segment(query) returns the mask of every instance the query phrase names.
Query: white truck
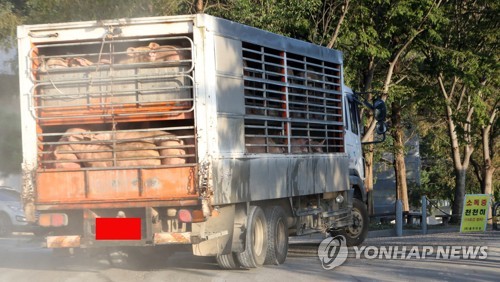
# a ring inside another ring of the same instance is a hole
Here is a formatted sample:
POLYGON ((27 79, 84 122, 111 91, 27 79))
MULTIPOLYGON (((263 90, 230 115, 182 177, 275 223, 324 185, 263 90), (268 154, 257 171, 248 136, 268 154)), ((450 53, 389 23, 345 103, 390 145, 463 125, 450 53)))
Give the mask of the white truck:
MULTIPOLYGON (((366 237, 368 220, 366 205, 358 107, 361 103, 349 88, 344 85, 342 53, 337 51, 203 14, 192 15, 18 26, 18 32, 23 161, 23 201, 27 218, 47 230, 46 247, 55 249, 94 248, 156 248, 189 244, 196 256, 215 256, 221 268, 253 267, 285 263, 289 237, 319 232, 345 235, 350 246, 360 244, 366 237)), ((385 115, 385 104, 379 100, 376 104, 378 120, 385 115)))

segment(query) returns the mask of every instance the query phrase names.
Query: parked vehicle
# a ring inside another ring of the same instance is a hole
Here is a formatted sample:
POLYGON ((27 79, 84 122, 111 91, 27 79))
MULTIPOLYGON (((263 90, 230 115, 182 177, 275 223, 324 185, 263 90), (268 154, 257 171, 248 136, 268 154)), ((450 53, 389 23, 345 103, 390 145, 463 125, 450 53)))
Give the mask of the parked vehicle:
MULTIPOLYGON (((250 267, 283 263, 287 256, 288 236, 297 236, 319 232, 345 235, 349 245, 360 244, 366 236, 368 223, 359 125, 358 98, 343 82, 342 52, 274 34, 211 16, 200 14, 196 15, 22 26, 18 27, 23 145, 24 201, 27 218, 35 222, 35 212, 41 213, 37 223, 52 230, 45 242, 49 248, 107 247, 114 246, 143 247, 190 244, 195 255, 216 257, 221 268, 250 267)), ((380 121, 385 115, 385 104, 378 99, 374 108, 380 121)))
POLYGON ((14 232, 32 231, 32 226, 26 220, 21 202, 20 193, 16 190, 10 187, 6 186, 0 186, 0 236, 7 236, 14 232))

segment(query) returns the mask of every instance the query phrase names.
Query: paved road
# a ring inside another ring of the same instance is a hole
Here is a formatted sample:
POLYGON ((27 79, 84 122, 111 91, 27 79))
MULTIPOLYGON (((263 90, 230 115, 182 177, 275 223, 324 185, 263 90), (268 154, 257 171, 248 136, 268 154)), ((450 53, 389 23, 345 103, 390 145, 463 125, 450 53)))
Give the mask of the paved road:
POLYGON ((289 256, 285 264, 280 266, 267 266, 259 269, 226 271, 220 270, 213 258, 196 257, 185 251, 178 252, 166 261, 157 263, 152 267, 135 267, 124 269, 113 267, 104 256, 91 257, 81 256, 68 258, 54 256, 50 251, 40 247, 40 242, 31 236, 15 236, 8 238, 0 238, 0 281, 30 282, 41 281, 118 281, 122 282, 135 281, 294 281, 438 281, 500 281, 500 231, 490 231, 483 234, 466 235, 457 233, 447 233, 418 236, 371 238, 365 242, 364 246, 420 246, 488 246, 487 260, 447 260, 431 258, 404 260, 368 259, 356 259, 352 248, 346 262, 333 270, 324 270, 317 256, 317 240, 305 240, 300 244, 291 246, 289 256))

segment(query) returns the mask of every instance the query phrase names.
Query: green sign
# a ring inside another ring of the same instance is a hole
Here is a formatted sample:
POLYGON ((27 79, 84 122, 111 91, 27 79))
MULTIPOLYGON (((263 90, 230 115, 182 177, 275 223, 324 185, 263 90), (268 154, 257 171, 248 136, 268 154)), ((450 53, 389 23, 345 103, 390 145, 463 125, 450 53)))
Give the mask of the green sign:
POLYGON ((488 212, 490 201, 491 196, 484 194, 467 194, 465 196, 462 216, 461 219, 461 225, 460 232, 484 232, 486 228, 488 212))

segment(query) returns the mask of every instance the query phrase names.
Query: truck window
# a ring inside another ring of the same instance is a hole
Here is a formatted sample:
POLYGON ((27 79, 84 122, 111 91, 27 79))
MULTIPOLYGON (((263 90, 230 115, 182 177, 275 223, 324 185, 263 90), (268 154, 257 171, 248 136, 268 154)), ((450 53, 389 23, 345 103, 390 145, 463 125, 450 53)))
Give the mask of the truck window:
MULTIPOLYGON (((346 110, 344 113, 345 125, 345 130, 350 130, 350 126, 349 123, 351 122, 350 119, 350 113, 349 115, 350 110, 346 110)), ((344 103, 348 106, 350 105, 347 98, 346 97, 344 103)))
POLYGON ((359 134, 358 125, 358 120, 357 107, 356 103, 349 101, 349 110, 351 125, 351 131, 356 134, 359 134))

